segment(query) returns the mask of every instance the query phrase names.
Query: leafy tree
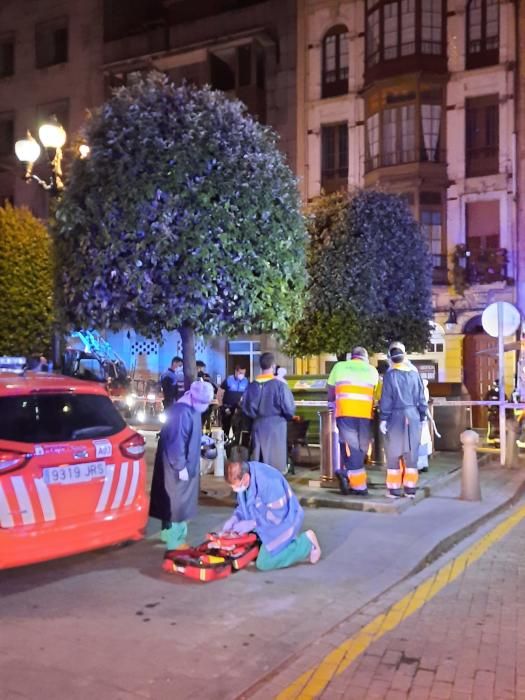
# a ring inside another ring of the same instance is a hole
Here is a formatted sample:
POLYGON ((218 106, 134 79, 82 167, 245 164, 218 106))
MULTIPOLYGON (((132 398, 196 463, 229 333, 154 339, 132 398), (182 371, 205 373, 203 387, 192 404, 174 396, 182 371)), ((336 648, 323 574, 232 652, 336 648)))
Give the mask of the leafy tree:
POLYGON ((341 193, 322 196, 313 202, 308 213, 308 229, 310 237, 307 259, 309 279, 303 318, 293 326, 287 345, 288 352, 302 356, 327 352, 339 355, 346 353, 355 345, 363 345, 371 351, 383 351, 392 340, 402 340, 410 350, 423 350, 428 342, 432 315, 431 292, 431 260, 428 246, 406 203, 398 196, 372 190, 359 190, 351 194, 341 193))
POLYGON ((88 158, 74 162, 62 201, 57 210, 57 246, 63 266, 61 275, 67 320, 77 326, 118 329, 128 326, 149 337, 161 337, 161 331, 178 329, 182 335, 185 373, 188 380, 194 370, 194 334, 216 335, 244 332, 284 332, 295 313, 303 284, 305 231, 295 179, 278 148, 275 133, 246 114, 244 105, 208 88, 176 87, 158 72, 144 78, 134 75, 129 85, 116 90, 111 98, 90 117, 84 133, 91 150, 88 158))
POLYGON ((25 208, 15 208, 7 201, 0 211, 0 355, 29 355, 47 353, 50 346, 53 320, 53 304, 54 272, 52 244, 47 228, 25 208))

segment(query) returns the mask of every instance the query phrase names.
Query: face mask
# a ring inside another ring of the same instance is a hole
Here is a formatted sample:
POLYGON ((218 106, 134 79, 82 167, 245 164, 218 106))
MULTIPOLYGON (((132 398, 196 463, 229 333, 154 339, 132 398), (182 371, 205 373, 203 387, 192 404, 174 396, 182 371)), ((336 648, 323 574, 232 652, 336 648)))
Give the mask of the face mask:
POLYGON ((247 490, 248 486, 242 485, 242 484, 238 486, 232 486, 233 491, 236 493, 241 493, 247 490))

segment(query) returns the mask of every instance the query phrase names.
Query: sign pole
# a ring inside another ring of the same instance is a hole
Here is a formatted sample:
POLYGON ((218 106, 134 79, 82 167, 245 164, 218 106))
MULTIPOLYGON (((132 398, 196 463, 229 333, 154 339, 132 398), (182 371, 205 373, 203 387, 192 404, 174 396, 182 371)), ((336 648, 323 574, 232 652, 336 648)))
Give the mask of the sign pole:
POLYGON ((518 400, 521 401, 525 398, 525 321, 522 321, 521 325, 520 340, 520 347, 518 367, 517 390, 518 388, 518 400))
POLYGON ((499 424, 500 446, 500 463, 503 467, 506 462, 506 433, 505 410, 504 404, 505 400, 504 373, 504 310, 502 302, 498 302, 497 307, 498 337, 498 364, 499 386, 499 424))

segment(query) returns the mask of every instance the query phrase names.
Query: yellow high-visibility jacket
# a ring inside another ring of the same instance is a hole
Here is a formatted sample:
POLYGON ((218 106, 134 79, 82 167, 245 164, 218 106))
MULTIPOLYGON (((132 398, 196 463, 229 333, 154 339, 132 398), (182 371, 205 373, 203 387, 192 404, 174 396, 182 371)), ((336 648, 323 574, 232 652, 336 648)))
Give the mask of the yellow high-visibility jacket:
POLYGON ((371 419, 373 410, 374 400, 379 382, 379 376, 377 370, 365 360, 356 358, 350 360, 337 362, 331 370, 328 380, 329 402, 335 397, 336 411, 336 417, 351 417, 371 419))

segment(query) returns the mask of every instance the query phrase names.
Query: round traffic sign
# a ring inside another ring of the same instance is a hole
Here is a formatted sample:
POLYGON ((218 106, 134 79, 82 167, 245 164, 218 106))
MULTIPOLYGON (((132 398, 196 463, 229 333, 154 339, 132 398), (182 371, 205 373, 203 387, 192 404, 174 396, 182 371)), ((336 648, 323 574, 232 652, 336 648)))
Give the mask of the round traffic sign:
POLYGON ((486 307, 482 315, 482 326, 486 333, 493 337, 498 337, 498 313, 502 313, 503 336, 506 337, 515 333, 519 327, 521 320, 520 312, 514 305, 508 302, 495 302, 486 307))

